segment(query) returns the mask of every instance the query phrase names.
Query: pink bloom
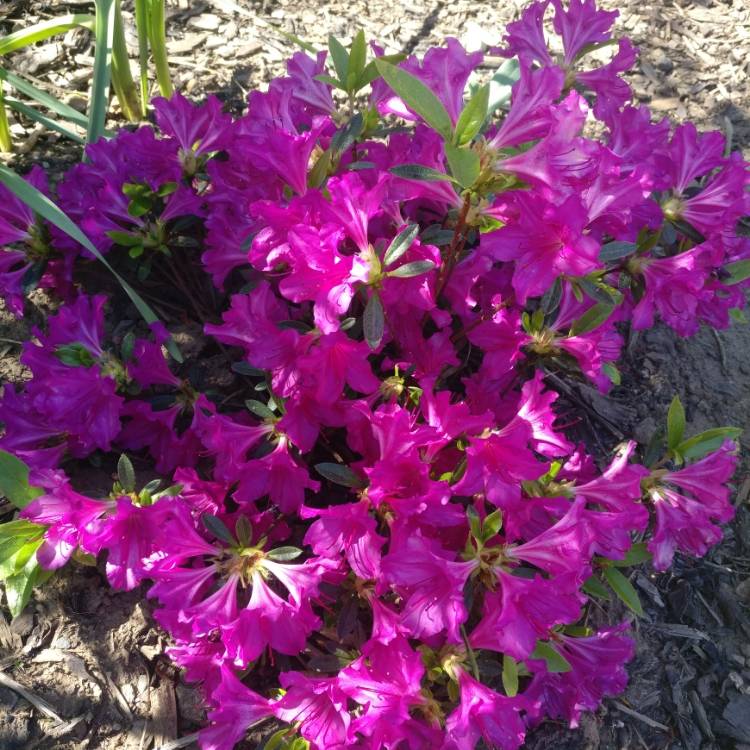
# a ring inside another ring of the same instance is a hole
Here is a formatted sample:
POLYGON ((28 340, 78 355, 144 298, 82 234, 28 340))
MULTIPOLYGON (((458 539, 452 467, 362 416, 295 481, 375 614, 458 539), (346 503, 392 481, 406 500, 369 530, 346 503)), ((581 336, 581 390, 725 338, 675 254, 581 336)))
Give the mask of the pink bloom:
POLYGON ((345 750, 350 747, 351 734, 350 729, 351 718, 347 710, 347 695, 339 688, 337 678, 309 678, 299 672, 283 672, 280 676, 280 682, 287 692, 280 700, 273 704, 274 715, 281 720, 293 724, 299 723, 299 733, 317 750, 345 750))
POLYGON ((575 622, 580 616, 581 606, 585 600, 578 590, 578 583, 572 575, 564 574, 551 579, 544 579, 538 574, 532 579, 520 577, 498 570, 494 572, 499 585, 499 591, 485 593, 482 619, 471 633, 470 644, 476 649, 489 649, 502 653, 506 653, 518 660, 524 660, 532 653, 538 640, 548 638, 551 628, 556 625, 575 622))
POLYGON ((565 438, 563 434, 555 430, 553 426, 557 416, 551 406, 558 399, 558 394, 551 390, 544 390, 543 375, 538 369, 533 378, 523 385, 521 400, 518 406, 518 416, 529 424, 532 430, 532 446, 534 450, 546 456, 560 456, 572 453, 574 446, 565 438))
POLYGON ((519 713, 527 707, 526 696, 506 697, 487 687, 473 678, 463 669, 458 669, 458 680, 460 691, 460 704, 448 717, 446 723, 446 742, 443 750, 474 750, 480 738, 489 747, 499 750, 517 750, 524 742, 526 725, 519 713))
POLYGON ((624 666, 635 654, 635 642, 623 633, 627 628, 627 624, 601 630, 592 636, 577 638, 560 635, 554 644, 571 665, 571 671, 562 673, 548 673, 544 662, 534 660, 527 663, 534 673, 533 679, 523 695, 534 706, 529 711, 529 717, 535 724, 546 714, 553 718, 561 718, 569 722, 571 727, 576 727, 582 711, 597 709, 604 697, 617 695, 623 691, 627 683, 627 673, 624 666))
POLYGON ((553 21, 554 29, 562 38, 565 53, 564 60, 565 65, 569 65, 590 45, 599 44, 610 39, 611 35, 610 30, 615 20, 619 15, 619 11, 607 11, 597 9, 595 0, 570 0, 566 10, 561 0, 551 0, 555 10, 553 21))
POLYGON ((200 732, 200 743, 202 750, 232 750, 252 725, 272 715, 272 707, 268 701, 243 685, 228 667, 221 667, 221 683, 211 692, 211 701, 216 707, 207 715, 211 725, 200 732))
POLYGON ((729 500, 729 490, 726 483, 735 471, 737 459, 733 453, 736 447, 732 441, 726 441, 719 450, 680 470, 667 473, 649 493, 656 512, 656 528, 648 547, 654 556, 653 565, 658 570, 665 570, 671 563, 675 549, 700 557, 722 538, 722 532, 714 522, 727 523, 734 515, 734 509, 729 500))
POLYGON ((454 643, 460 642, 459 626, 466 620, 467 615, 463 598, 463 589, 469 575, 476 566, 475 561, 461 562, 453 561, 453 556, 439 548, 433 547, 421 536, 415 536, 408 539, 402 548, 385 556, 382 562, 382 570, 386 579, 403 596, 402 624, 407 627, 414 638, 425 638, 445 631, 448 641, 454 643))

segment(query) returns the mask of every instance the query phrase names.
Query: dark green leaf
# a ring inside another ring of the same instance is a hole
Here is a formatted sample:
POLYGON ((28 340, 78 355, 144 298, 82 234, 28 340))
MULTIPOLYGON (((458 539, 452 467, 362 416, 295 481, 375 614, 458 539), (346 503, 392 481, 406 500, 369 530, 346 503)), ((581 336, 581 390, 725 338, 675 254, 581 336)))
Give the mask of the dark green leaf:
POLYGON ((605 362, 602 366, 602 370, 614 385, 621 385, 621 375, 619 370, 613 363, 609 362, 605 362))
POLYGON ((679 395, 675 395, 668 410, 667 423, 667 441, 669 450, 674 450, 682 442, 684 435, 686 423, 685 411, 680 399, 679 395))
POLYGON ((421 261, 417 261, 405 264, 385 274, 390 277, 404 278, 408 278, 424 274, 434 269, 435 267, 435 262, 428 260, 421 261))
POLYGON ((206 529, 217 538, 222 540, 230 544, 235 544, 235 540, 230 531, 221 519, 210 514, 205 513, 200 517, 206 529))
POLYGON ((275 548, 266 553, 267 557, 275 561, 290 561, 295 559, 302 554, 302 550, 293 546, 284 546, 275 548))
POLYGON ((136 482, 135 472, 132 463, 126 454, 122 453, 119 458, 117 465, 117 471, 118 481, 123 490, 127 493, 132 493, 135 489, 135 480, 136 482))
POLYGON ((582 587, 582 589, 587 595, 598 598, 607 599, 611 598, 609 592, 598 577, 593 575, 586 580, 582 587))
POLYGON ((336 78, 330 75, 326 74, 319 74, 315 76, 314 75, 314 79, 338 89, 344 89, 344 85, 336 78))
POLYGON ((671 222, 674 226, 676 230, 695 243, 698 244, 705 242, 705 238, 697 229, 687 222, 683 220, 671 220, 671 222))
POLYGON ((565 657, 561 654, 548 642, 542 641, 538 641, 536 647, 531 655, 532 659, 542 659, 546 662, 547 670, 551 673, 563 673, 571 671, 572 667, 565 657))
POLYGON ((383 262, 386 268, 400 258, 410 248, 419 232, 419 224, 409 224, 396 235, 388 247, 384 255, 383 262))
POLYGON ((112 56, 117 5, 115 0, 97 0, 96 5, 95 32, 96 43, 89 104, 87 134, 86 139, 88 143, 94 143, 104 135, 106 117, 109 106, 112 56))
POLYGON ((0 493, 7 498, 12 505, 19 509, 23 509, 33 500, 45 492, 40 488, 29 485, 29 470, 26 464, 8 452, 0 449, 0 493))
POLYGON ((579 282, 581 288, 586 295, 595 301, 611 306, 617 304, 618 301, 615 295, 622 296, 612 288, 607 285, 592 280, 587 278, 582 278, 579 282))
POLYGON ((467 144, 478 134, 488 114, 489 96, 490 89, 489 85, 484 85, 477 90, 464 108, 460 115, 456 125, 454 138, 456 145, 461 146, 467 144))
POLYGON ((138 245, 142 245, 143 241, 142 237, 126 232, 113 230, 106 232, 107 236, 117 245, 124 247, 130 247, 138 245))
POLYGON ((358 82, 361 76, 364 71, 367 53, 367 46, 364 32, 361 28, 354 37, 350 50, 346 82, 346 87, 348 91, 356 92, 358 82))
POLYGON ((750 278, 750 260, 742 260, 726 265, 723 270, 730 275, 726 278, 722 278, 722 283, 729 285, 733 285, 750 278))
POLYGON ((371 83, 381 76, 377 66, 377 59, 396 64, 402 61, 407 57, 402 52, 397 54, 385 55, 373 60, 366 65, 357 83, 357 90, 358 90, 371 83))
POLYGON ((643 616, 643 610, 637 592, 626 576, 624 576, 616 567, 605 567, 603 570, 603 575, 618 597, 634 612, 639 616, 643 616))
POLYGON ((365 339, 371 349, 376 349, 379 345, 384 334, 384 328, 385 324, 382 303, 377 292, 373 292, 370 297, 365 308, 363 316, 363 331, 365 339))
POLYGON ((125 362, 128 362, 132 357, 136 341, 136 337, 133 331, 129 331, 123 338, 120 348, 121 359, 125 362))
POLYGON ((389 172, 401 178, 422 181, 446 181, 455 182, 454 178, 447 174, 419 164, 404 164, 389 168, 389 172))
POLYGON ((339 485, 352 488, 361 488, 364 484, 361 478, 347 466, 342 464, 324 462, 315 465, 316 471, 327 480, 339 485))
POLYGON ((82 343, 78 342, 59 346, 55 349, 55 355, 63 364, 73 367, 90 367, 95 363, 95 359, 82 343))
POLYGON ((558 276, 552 286, 545 293, 541 300, 540 307, 548 317, 558 309, 562 296, 562 279, 558 276))
POLYGON ((514 658, 507 654, 503 654, 503 666, 502 677, 503 687, 507 696, 513 697, 518 694, 519 678, 518 664, 514 658))
POLYGON ((242 361, 232 363, 231 368, 236 373, 247 376, 256 377, 265 377, 266 373, 265 371, 252 366, 246 362, 242 361))
POLYGON ((247 399, 245 403, 246 408, 261 419, 266 420, 272 420, 276 418, 272 410, 265 404, 259 401, 251 399, 247 399))
POLYGON ((454 237, 454 231, 445 229, 439 224, 432 224, 425 229, 420 236, 421 243, 439 246, 449 245, 452 241, 454 237))
POLYGON ((347 165, 346 169, 354 171, 359 171, 363 170, 372 169, 376 166, 374 162, 359 160, 361 161, 352 162, 347 165))
POLYGON ((577 336, 594 330, 604 323, 608 319, 612 313, 614 308, 611 304, 597 303, 588 310, 579 318, 572 323, 570 331, 570 336, 577 336))
POLYGON ((333 35, 329 35, 328 42, 330 53, 339 81, 346 87, 347 75, 349 64, 349 54, 341 43, 333 35))
POLYGON ((613 241, 602 246, 599 255, 600 262, 610 263, 629 256, 636 252, 638 248, 635 243, 619 241, 613 241))
POLYGON ((445 153, 452 174, 461 187, 467 188, 472 186, 476 181, 480 173, 480 160, 478 154, 469 148, 464 147, 460 148, 446 142, 445 145, 445 153))
POLYGON ((81 144, 85 144, 85 139, 67 127, 50 118, 35 108, 23 102, 11 97, 5 97, 5 103, 14 110, 34 121, 41 124, 49 130, 55 131, 76 142, 81 144))
POLYGON ((724 427, 722 428, 715 428, 707 430, 684 441, 677 446, 677 451, 687 459, 695 459, 700 458, 709 453, 719 449, 725 440, 733 440, 739 437, 742 433, 742 429, 733 427, 724 427))
POLYGON ((346 125, 335 133, 331 140, 331 148, 337 152, 342 153, 348 149, 359 137, 363 131, 364 121, 363 117, 361 113, 356 113, 346 124, 346 125))
POLYGON ((450 138, 452 130, 452 125, 449 114, 437 96, 421 81, 404 70, 382 60, 378 59, 375 64, 383 78, 390 87, 404 102, 411 109, 416 113, 432 128, 446 139, 450 138))
POLYGON ((634 543, 626 554, 623 560, 612 560, 611 565, 615 567, 628 567, 638 565, 651 560, 652 556, 648 550, 646 543, 641 542, 634 543))

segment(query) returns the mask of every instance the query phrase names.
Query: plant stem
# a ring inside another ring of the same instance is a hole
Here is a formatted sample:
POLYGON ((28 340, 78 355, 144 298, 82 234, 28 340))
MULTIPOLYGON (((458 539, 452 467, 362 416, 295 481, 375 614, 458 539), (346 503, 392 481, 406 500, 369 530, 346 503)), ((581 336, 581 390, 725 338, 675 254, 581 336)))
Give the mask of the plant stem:
POLYGON ((149 27, 148 0, 135 0, 135 18, 138 40, 139 52, 141 109, 145 115, 148 105, 148 61, 149 27))
POLYGON ((471 646, 470 646, 465 626, 461 624, 460 628, 465 647, 466 647, 473 675, 476 680, 480 679, 479 669, 475 654, 471 646))
POLYGON ((448 282, 452 272, 457 262, 465 241, 464 231, 466 226, 466 220, 471 204, 471 199, 468 194, 464 200, 463 205, 459 214, 452 241, 447 254, 446 261, 442 268, 438 281, 435 298, 437 300, 448 282))
POLYGON ((164 0, 151 0, 151 14, 149 28, 151 47, 155 65, 157 82, 162 96, 171 97, 173 90, 167 57, 165 23, 165 5, 164 0))
POLYGON ((12 149, 12 143, 3 90, 3 83, 0 81, 0 150, 4 152, 10 152, 12 149))
POLYGON ((115 0, 115 12, 112 57, 112 83, 124 115, 131 122, 138 122, 145 115, 140 106, 136 86, 131 73, 125 39, 124 28, 120 0, 115 0))

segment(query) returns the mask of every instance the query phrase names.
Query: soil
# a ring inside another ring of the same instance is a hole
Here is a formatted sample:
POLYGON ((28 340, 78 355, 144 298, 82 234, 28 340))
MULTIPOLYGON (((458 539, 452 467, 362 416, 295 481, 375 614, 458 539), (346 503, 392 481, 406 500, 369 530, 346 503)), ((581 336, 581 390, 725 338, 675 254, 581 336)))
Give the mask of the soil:
MULTIPOLYGON (((145 750, 197 731, 205 719, 197 693, 181 682, 163 654, 166 639, 153 623, 143 591, 112 593, 97 567, 74 566, 38 591, 25 613, 10 624, 0 608, 0 671, 51 705, 66 722, 57 727, 15 691, 0 685, 0 749, 5 750, 145 750)), ((671 572, 658 576, 641 569, 633 574, 646 614, 633 624, 639 645, 627 691, 584 719, 576 731, 548 721, 529 735, 527 747, 537 750, 750 750, 750 481, 746 451, 736 479, 737 520, 726 529, 725 541, 702 560, 678 558, 671 572)), ((499 4, 465 0, 413 0, 408 5, 392 0, 180 0, 168 6, 169 53, 177 87, 195 98, 214 92, 238 110, 248 91, 283 71, 283 59, 294 50, 279 31, 291 32, 322 48, 329 32, 346 42, 358 26, 391 50, 421 51, 451 34, 471 48, 499 43, 503 26, 517 14, 521 0, 499 4)), ((641 48, 641 59, 629 79, 640 101, 650 103, 655 115, 695 121, 702 129, 723 129, 737 149, 750 147, 750 5, 746 0, 601 0, 602 7, 622 10, 618 28, 641 48)), ((646 442, 662 421, 675 391, 681 394, 692 432, 730 423, 746 428, 741 440, 744 450, 750 443, 750 326, 737 325, 718 333, 706 329, 685 341, 661 325, 630 341, 623 367, 623 383, 606 399, 586 389, 570 396, 587 404, 588 428, 604 449, 617 442, 619 433, 646 442)), ((39 48, 10 57, 11 67, 34 77, 38 85, 83 107, 93 57, 88 33, 69 33, 50 50, 39 48)), ((36 162, 57 173, 81 157, 79 147, 22 121, 12 127, 18 150, 11 161, 21 170, 36 162)), ((20 344, 47 309, 40 295, 34 320, 16 321, 0 308, 0 380, 13 383, 25 377, 17 358, 20 344)), ((0 26, 6 32, 58 13, 89 12, 93 3, 82 0, 33 0, 0 4, 0 26)), ((614 623, 627 615, 615 601, 596 615, 614 623)), ((263 747, 259 736, 251 738, 245 748, 263 747)), ((102 470, 89 481, 109 480, 102 470)), ((124 2, 126 18, 133 3, 124 2)))

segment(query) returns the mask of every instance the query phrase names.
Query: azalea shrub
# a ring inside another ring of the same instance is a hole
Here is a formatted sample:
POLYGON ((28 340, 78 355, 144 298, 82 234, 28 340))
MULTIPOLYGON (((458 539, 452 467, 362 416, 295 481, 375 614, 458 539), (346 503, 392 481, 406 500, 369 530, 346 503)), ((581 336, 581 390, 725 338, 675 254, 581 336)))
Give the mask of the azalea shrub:
POLYGON ((748 165, 720 134, 654 120, 623 79, 638 53, 627 39, 612 40, 615 12, 599 11, 592 0, 543 0, 529 5, 486 59, 451 39, 420 57, 387 54, 359 32, 347 48, 332 37, 328 52, 297 52, 266 92, 252 91, 246 114, 230 117, 214 97, 198 106, 178 95, 154 101, 156 122, 95 143, 53 189, 36 167, 26 181, 56 202, 115 269, 152 302, 165 323, 138 324, 124 296, 104 280, 92 252, 5 189, 0 204, 0 286, 8 310, 22 316, 29 289, 39 286, 61 302, 20 355, 31 377, 18 387, 5 385, 0 405, 3 487, 20 516, 0 527, 0 555, 8 603, 17 612, 35 585, 69 562, 102 563, 111 586, 129 591, 142 584, 186 681, 201 685, 210 714, 199 739, 203 750, 229 750, 262 721, 274 732, 266 748, 468 749, 478 746, 514 750, 546 716, 576 726, 582 714, 624 689, 635 646, 627 621, 642 611, 627 568, 642 563, 667 571, 675 555, 700 556, 718 542, 733 513, 728 483, 735 469, 737 429, 722 427, 686 436, 684 408, 676 397, 651 445, 590 441, 584 393, 618 386, 624 336, 661 321, 684 337, 707 325, 722 329, 741 313, 750 270, 750 243, 736 228, 748 209, 748 165), (77 490, 76 471, 84 462, 117 473, 111 493, 93 498, 77 490), (612 603, 609 621, 590 602, 608 596, 612 603))

